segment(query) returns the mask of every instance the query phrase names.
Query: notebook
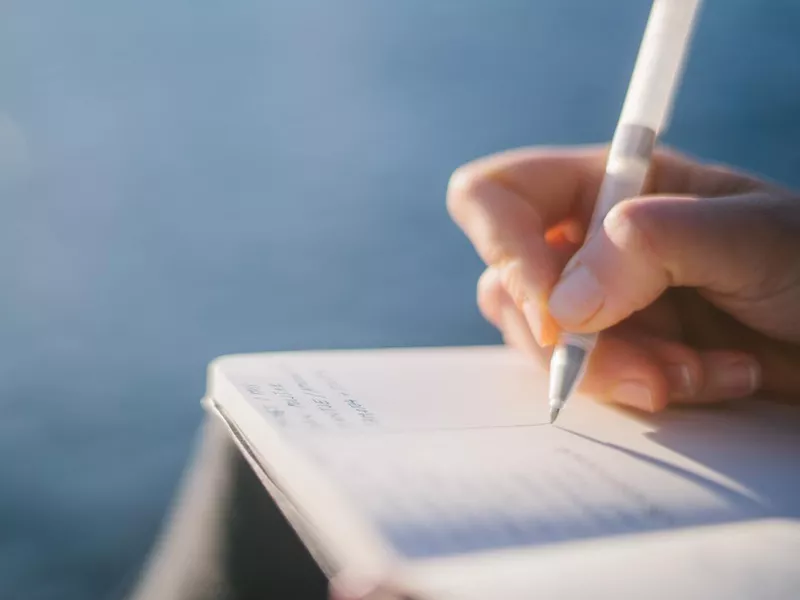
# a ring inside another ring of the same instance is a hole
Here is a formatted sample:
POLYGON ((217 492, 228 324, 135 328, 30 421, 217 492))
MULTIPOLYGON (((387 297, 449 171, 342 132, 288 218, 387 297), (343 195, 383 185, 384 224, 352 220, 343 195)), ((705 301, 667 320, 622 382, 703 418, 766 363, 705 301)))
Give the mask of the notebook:
POLYGON ((325 572, 380 582, 400 596, 422 600, 464 600, 556 598, 799 598, 800 592, 800 408, 760 397, 713 407, 676 408, 652 417, 577 396, 565 407, 556 425, 549 425, 545 374, 512 349, 492 346, 271 353, 223 356, 210 364, 205 405, 223 421, 277 503, 325 572))

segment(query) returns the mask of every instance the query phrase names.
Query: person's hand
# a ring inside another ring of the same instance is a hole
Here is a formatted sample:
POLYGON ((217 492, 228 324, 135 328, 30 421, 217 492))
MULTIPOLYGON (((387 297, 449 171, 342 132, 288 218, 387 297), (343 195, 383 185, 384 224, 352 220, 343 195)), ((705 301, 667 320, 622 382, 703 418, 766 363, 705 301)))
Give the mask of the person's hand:
POLYGON ((546 367, 559 331, 602 332, 583 381, 581 392, 648 411, 658 411, 672 402, 703 403, 748 396, 760 389, 793 399, 800 397, 800 197, 778 187, 719 166, 705 165, 673 153, 656 153, 644 195, 620 203, 606 216, 602 228, 581 247, 604 169, 606 148, 522 149, 485 158, 458 168, 450 180, 447 203, 452 218, 463 229, 488 267, 478 283, 478 302, 483 315, 502 331, 505 341, 528 352, 546 367))

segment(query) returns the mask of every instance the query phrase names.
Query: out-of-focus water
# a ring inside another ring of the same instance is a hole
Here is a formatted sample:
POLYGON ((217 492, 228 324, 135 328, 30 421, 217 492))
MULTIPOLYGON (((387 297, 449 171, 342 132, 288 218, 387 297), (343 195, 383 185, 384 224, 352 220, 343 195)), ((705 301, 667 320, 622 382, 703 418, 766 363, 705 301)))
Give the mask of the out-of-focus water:
MULTIPOLYGON (((444 194, 449 172, 465 160, 513 146, 605 141, 612 132, 649 6, 641 0, 460 0, 387 2, 344 0, 205 2, 10 1, 0 5, 0 530, 0 598, 75 599, 102 598, 146 553, 190 451, 208 361, 219 354, 260 350, 497 342, 474 306, 474 286, 481 264, 445 214, 444 194)), ((800 182, 800 5, 786 1, 729 0, 706 4, 667 142, 706 157, 730 162, 795 185, 800 182)))

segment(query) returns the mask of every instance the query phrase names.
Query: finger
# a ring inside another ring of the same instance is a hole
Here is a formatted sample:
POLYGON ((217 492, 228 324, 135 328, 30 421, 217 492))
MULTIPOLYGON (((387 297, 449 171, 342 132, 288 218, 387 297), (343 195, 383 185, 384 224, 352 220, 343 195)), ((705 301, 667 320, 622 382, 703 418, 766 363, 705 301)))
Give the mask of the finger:
MULTIPOLYGON (((590 216, 602 176, 606 150, 603 146, 566 149, 524 149, 501 153, 464 165, 453 174, 448 189, 448 208, 453 218, 463 229, 487 264, 502 268, 506 287, 518 308, 532 319, 531 325, 540 343, 551 344, 558 329, 546 310, 542 310, 559 273, 582 239, 584 227, 590 216), (533 317, 544 314, 537 322, 533 317)), ((675 154, 659 152, 655 158, 649 183, 666 189, 684 184, 693 177, 686 175, 697 165, 675 154)), ((708 187, 702 180, 693 184, 708 187)))
MULTIPOLYGON (((652 349, 657 342, 653 341, 649 347, 650 337, 642 334, 621 336, 622 328, 605 332, 600 337, 587 366, 586 372, 579 385, 578 391, 610 401, 631 406, 649 412, 658 411, 666 405, 672 393, 671 386, 680 391, 685 384, 683 380, 687 368, 692 374, 701 369, 696 354, 686 357, 678 352, 677 344, 660 343, 652 349), (674 384, 667 378, 671 375, 680 383, 674 384)), ((483 315, 501 331, 505 343, 531 356, 540 368, 548 371, 552 348, 543 348, 532 335, 528 320, 516 306, 503 286, 497 269, 488 267, 478 282, 478 305, 483 315)), ((694 376, 691 381, 699 381, 699 376, 694 376)))
POLYGON ((562 223, 549 229, 546 233, 546 240, 550 246, 560 251, 568 253, 571 256, 578 249, 584 238, 585 234, 583 225, 575 219, 562 221, 562 223))
POLYGON ((766 193, 755 193, 744 196, 709 199, 689 197, 642 197, 620 203, 607 216, 600 231, 593 235, 574 257, 550 297, 549 310, 562 327, 581 332, 596 331, 612 326, 652 303, 670 286, 698 287, 736 311, 736 298, 751 298, 769 292, 769 282, 776 286, 783 285, 786 272, 793 272, 786 264, 786 249, 797 247, 796 240, 782 239, 782 228, 775 225, 769 214, 775 203, 766 193))
MULTIPOLYGON (((547 239, 548 230, 565 220, 581 191, 591 165, 602 165, 583 154, 574 152, 526 154, 522 162, 519 157, 499 156, 461 167, 453 176, 448 189, 448 208, 453 218, 465 232, 486 264, 497 267, 504 286, 519 310, 532 319, 530 327, 541 344, 553 344, 555 330, 549 317, 543 320, 537 318, 548 313, 542 310, 568 256, 547 239), (525 164, 527 177, 537 177, 540 183, 538 193, 533 195, 520 193, 513 184, 518 178, 515 174, 520 164, 525 164)), ((566 241, 577 236, 575 227, 564 227, 562 237, 566 241)))
POLYGON ((631 337, 621 331, 609 330, 601 335, 588 363, 585 375, 579 387, 579 391, 604 401, 628 406, 650 413, 661 411, 668 403, 670 394, 668 382, 658 356, 638 339, 631 337))
MULTIPOLYGON (((490 179, 514 191, 523 199, 536 207, 544 223, 551 226, 570 215, 584 223, 589 221, 604 172, 608 145, 588 145, 575 147, 542 147, 522 148, 501 152, 470 162, 456 170, 451 177, 450 188, 478 180, 490 179)), ((722 166, 703 164, 676 151, 660 148, 655 151, 643 194, 679 194, 691 189, 698 196, 721 196, 755 190, 764 186, 762 181, 722 166)))
POLYGON ((725 166, 702 162, 694 158, 667 148, 660 147, 655 153, 642 194, 672 195, 685 193, 688 189, 695 195, 703 197, 722 197, 755 191, 764 188, 765 184, 763 180, 725 166))
POLYGON ((648 337, 641 340, 641 344, 649 348, 659 359, 669 387, 669 398, 671 402, 690 404, 699 404, 710 403, 750 396, 761 387, 761 368, 757 360, 750 354, 744 352, 732 350, 700 352, 682 343, 653 337, 648 337))
POLYGON ((706 365, 701 355, 697 350, 677 341, 642 333, 632 333, 630 339, 640 346, 647 349, 659 362, 659 366, 666 379, 668 391, 668 398, 669 402, 688 403, 703 401, 701 395, 706 385, 706 365))
POLYGON ((546 366, 551 352, 542 349, 535 339, 524 316, 516 307, 511 298, 502 285, 496 268, 488 267, 479 280, 478 287, 478 305, 485 318, 501 331, 505 343, 533 357, 539 366, 546 366))
MULTIPOLYGON (((754 360, 760 372, 761 390, 792 400, 800 400, 800 344, 779 339, 781 335, 767 335, 743 324, 732 316, 707 302, 695 290, 677 289, 670 296, 681 315, 685 341, 699 350, 732 352, 736 356, 746 356, 754 360)), ((763 311, 765 318, 782 317, 784 324, 781 331, 785 337, 791 337, 792 328, 797 328, 797 319, 790 318, 794 311, 781 310, 779 306, 773 306, 763 311)))
MULTIPOLYGON (((449 190, 451 213, 463 229, 486 264, 496 268, 506 290, 519 309, 532 315, 538 315, 560 273, 559 255, 550 248, 545 239, 545 231, 537 212, 513 192, 490 180, 480 180, 467 185, 462 182, 449 190), (529 310, 532 305, 538 310, 529 310)), ((530 325, 540 336, 544 329, 543 324, 534 322, 530 325)))
MULTIPOLYGON (((669 401, 692 401, 703 386, 703 364, 698 353, 685 345, 642 334, 620 334, 621 328, 603 333, 592 355, 586 373, 579 386, 579 391, 608 401, 631 406, 649 412, 661 410, 669 401)), ((527 321, 504 290, 494 269, 489 268, 479 280, 478 303, 485 317, 499 328, 506 343, 532 357, 539 367, 548 370, 553 348, 542 348, 531 334, 527 321)))
POLYGON ((704 385, 698 392, 695 402, 713 402, 748 397, 755 393, 762 385, 762 369, 755 357, 748 353, 732 350, 704 351, 702 357, 704 375, 704 385))
POLYGON ((497 328, 501 328, 501 311, 505 302, 512 303, 510 298, 503 288, 499 278, 499 274, 496 268, 490 266, 486 268, 480 277, 477 284, 477 304, 480 311, 486 320, 497 328))
POLYGON ((646 333, 656 338, 675 341, 683 340, 683 328, 680 316, 671 294, 667 292, 644 309, 632 314, 625 322, 631 329, 646 333))
MULTIPOLYGON (((735 350, 699 352, 683 343, 648 334, 627 322, 624 336, 620 336, 620 330, 605 333, 592 356, 592 362, 580 387, 580 391, 614 400, 614 389, 629 379, 631 353, 639 360, 644 356, 648 365, 644 371, 634 364, 632 371, 638 371, 635 378, 657 392, 661 389, 660 383, 650 384, 650 368, 653 364, 661 371, 666 382, 666 402, 656 398, 656 407, 666 403, 703 404, 750 396, 761 387, 762 375, 758 360, 751 354, 735 350)), ((526 320, 503 288, 495 270, 489 267, 481 278, 478 288, 478 303, 483 313, 502 333, 505 342, 532 357, 541 368, 548 369, 552 350, 541 348, 531 333, 526 320)), ((628 399, 615 400, 641 408, 639 402, 628 399)), ((768 363, 772 370, 776 370, 776 360, 768 363)))
MULTIPOLYGON (((642 339, 633 344, 632 338, 624 339, 613 331, 602 334, 591 356, 585 375, 579 385, 578 391, 615 403, 627 405, 648 412, 656 412, 666 406, 670 391, 657 356, 642 346, 642 339)), ((478 282, 478 304, 485 317, 499 328, 506 343, 530 356, 540 368, 548 371, 552 348, 543 348, 532 335, 526 319, 501 284, 496 269, 488 268, 478 282)))
MULTIPOLYGON (((549 228, 571 215, 588 222, 602 176, 607 149, 601 145, 564 148, 523 148, 502 152, 470 162, 456 170, 450 179, 449 190, 458 190, 489 180, 515 192, 520 199, 535 208, 541 221, 549 228)), ((448 197, 448 201, 457 200, 448 197)))

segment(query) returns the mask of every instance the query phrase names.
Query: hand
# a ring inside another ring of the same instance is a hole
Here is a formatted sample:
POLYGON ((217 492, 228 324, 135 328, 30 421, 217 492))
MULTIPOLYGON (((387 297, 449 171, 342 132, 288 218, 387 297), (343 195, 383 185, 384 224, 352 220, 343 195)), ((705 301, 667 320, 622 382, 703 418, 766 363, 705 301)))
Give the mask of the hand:
POLYGON ((796 399, 800 394, 800 198, 784 189, 723 167, 702 164, 676 154, 660 152, 655 156, 644 195, 620 203, 606 216, 602 228, 581 247, 605 166, 605 148, 529 149, 506 152, 462 166, 452 176, 448 191, 448 209, 488 266, 478 284, 478 302, 483 315, 502 331, 505 340, 536 358, 546 368, 559 331, 602 332, 580 390, 596 397, 655 413, 670 402, 703 403, 748 396, 760 389, 796 399))

